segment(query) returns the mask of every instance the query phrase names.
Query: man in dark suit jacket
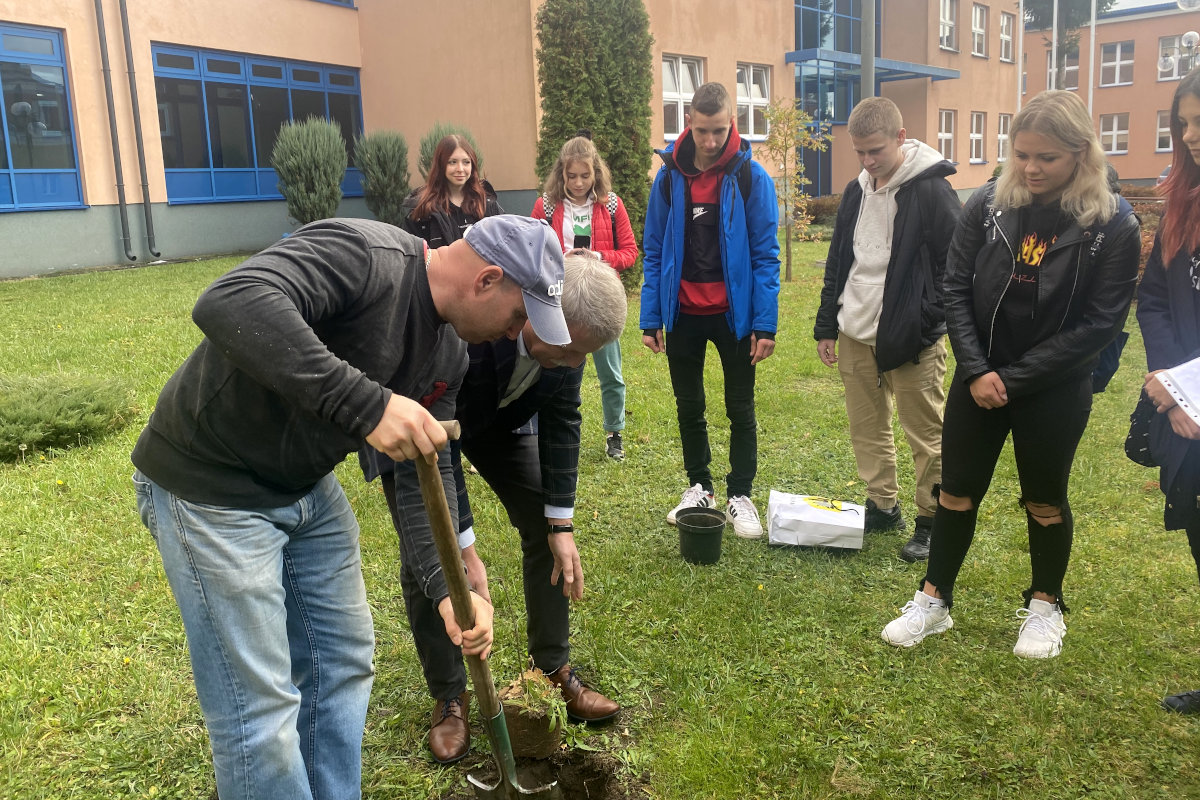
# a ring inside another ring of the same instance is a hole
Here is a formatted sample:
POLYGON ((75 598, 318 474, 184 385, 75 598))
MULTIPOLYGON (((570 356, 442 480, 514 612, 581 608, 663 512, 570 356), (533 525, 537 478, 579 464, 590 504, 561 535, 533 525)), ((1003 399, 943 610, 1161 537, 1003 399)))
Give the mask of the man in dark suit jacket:
MULTIPOLYGON (((563 347, 546 344, 527 325, 515 341, 507 338, 468 347, 469 368, 457 395, 456 417, 462 425, 461 439, 451 451, 458 493, 459 542, 474 591, 488 598, 485 568, 475 552, 473 522, 460 456, 464 453, 500 499, 521 537, 528 645, 535 665, 561 690, 571 718, 592 723, 613 717, 620 705, 582 684, 569 665, 569 599, 581 599, 585 581, 572 527, 580 438, 580 387, 585 356, 618 337, 625 322, 625 294, 615 273, 599 260, 583 256, 566 257, 562 306, 572 341, 563 347), (538 415, 538 434, 531 435, 516 431, 538 415)), ((384 490, 401 543, 403 593, 411 627, 430 693, 436 701, 429 740, 435 759, 445 764, 463 758, 469 750, 465 674, 460 649, 451 643, 435 607, 448 593, 432 541, 414 466, 398 462, 391 473, 383 475, 384 490)))

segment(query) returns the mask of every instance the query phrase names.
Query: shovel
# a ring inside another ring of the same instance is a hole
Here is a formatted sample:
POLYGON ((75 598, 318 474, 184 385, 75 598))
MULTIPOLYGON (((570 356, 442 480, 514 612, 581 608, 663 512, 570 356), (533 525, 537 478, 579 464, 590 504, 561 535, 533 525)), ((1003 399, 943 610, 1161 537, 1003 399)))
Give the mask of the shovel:
MULTIPOLYGON (((532 789, 526 789, 519 784, 510 741, 501 705, 492 679, 489 664, 477 656, 466 656, 471 680, 485 724, 492 751, 500 777, 495 786, 489 787, 473 776, 467 775, 477 798, 511 800, 535 796, 544 800, 561 800, 561 794, 556 782, 532 789)), ((440 472, 435 462, 418 457, 416 464, 423 500, 429 519, 440 562, 447 584, 457 624, 463 631, 474 627, 474 613, 456 534, 453 528, 440 472)), ((450 439, 458 439, 461 430, 457 421, 441 422, 450 439)))

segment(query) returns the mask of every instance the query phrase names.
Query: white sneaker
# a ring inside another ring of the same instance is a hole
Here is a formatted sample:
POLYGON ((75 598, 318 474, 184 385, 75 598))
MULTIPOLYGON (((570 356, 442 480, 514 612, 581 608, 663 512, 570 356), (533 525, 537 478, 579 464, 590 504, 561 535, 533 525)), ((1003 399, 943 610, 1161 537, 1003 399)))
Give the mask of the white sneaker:
POLYGON ((948 630, 953 627, 953 622, 943 600, 934 598, 918 590, 913 597, 901 610, 901 615, 889 623, 882 631, 882 638, 888 643, 898 647, 911 647, 921 642, 926 636, 948 630))
POLYGON ((676 514, 685 509, 694 507, 705 508, 715 508, 715 500, 713 494, 705 490, 701 484, 696 484, 684 491, 680 503, 667 514, 667 522, 671 525, 676 525, 676 514))
POLYGON ((739 538, 754 539, 761 538, 763 531, 757 511, 749 496, 739 495, 728 498, 726 513, 727 521, 732 524, 735 533, 739 538))
POLYGON ((1018 657, 1034 659, 1052 658, 1060 653, 1066 628, 1061 611, 1056 604, 1037 599, 1030 599, 1029 608, 1017 609, 1016 616, 1023 620, 1020 628, 1019 637, 1013 652, 1018 657))

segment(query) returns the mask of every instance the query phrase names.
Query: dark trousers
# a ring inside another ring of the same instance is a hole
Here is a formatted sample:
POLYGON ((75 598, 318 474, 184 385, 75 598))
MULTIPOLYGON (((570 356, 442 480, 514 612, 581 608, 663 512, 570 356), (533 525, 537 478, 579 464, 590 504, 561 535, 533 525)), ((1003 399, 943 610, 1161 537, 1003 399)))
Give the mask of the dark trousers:
POLYGON ((1198 577, 1200 577, 1200 525, 1190 525, 1185 529, 1187 536, 1190 549, 1197 567, 1198 577))
MULTIPOLYGON (((1062 598, 1062 584, 1069 558, 1074 531, 1067 494, 1070 471, 1077 447, 1087 425, 1092 399, 1090 375, 1064 382, 1033 395, 1015 398, 999 409, 984 409, 977 405, 961 375, 956 373, 948 396, 942 435, 942 493, 970 498, 976 512, 989 487, 1001 451, 1011 431, 1023 502, 1060 507, 1064 521, 1043 527, 1032 515, 1028 519, 1032 581, 1026 599, 1034 590, 1062 598)), ((936 587, 948 602, 952 602, 953 586, 974 536, 976 513, 953 512, 940 506, 935 514, 926 580, 936 587)))
MULTIPOLYGON (((546 672, 555 671, 569 661, 569 604, 560 587, 550 584, 554 561, 548 544, 537 436, 498 431, 474 437, 461 443, 461 449, 499 498, 521 538, 528 646, 535 665, 546 672)), ((430 693, 436 700, 459 696, 468 683, 460 650, 446 636, 443 621, 408 568, 401 562, 401 584, 410 626, 430 693)), ((384 489, 395 526, 399 529, 392 475, 383 475, 384 489)), ((415 473, 411 464, 396 464, 397 474, 406 467, 415 473)), ((464 498, 459 498, 460 517, 465 518, 464 498)))
POLYGON ((684 464, 690 485, 700 484, 711 493, 713 484, 710 468, 711 456, 705 416, 706 403, 703 375, 707 343, 712 341, 722 362, 726 413, 730 423, 730 471, 726 477, 727 496, 750 495, 757 468, 757 435, 754 398, 755 366, 750 363, 750 337, 738 340, 730 329, 724 315, 691 315, 680 313, 672 331, 666 334, 665 346, 672 386, 676 400, 684 464))

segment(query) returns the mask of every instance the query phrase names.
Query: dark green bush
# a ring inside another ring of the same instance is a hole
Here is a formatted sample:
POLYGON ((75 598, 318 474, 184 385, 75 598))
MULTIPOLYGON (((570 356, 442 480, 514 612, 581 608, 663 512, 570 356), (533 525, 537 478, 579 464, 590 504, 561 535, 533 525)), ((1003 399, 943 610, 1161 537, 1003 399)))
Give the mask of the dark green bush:
POLYGON ((391 131, 377 131, 357 139, 355 149, 355 163, 362 172, 364 196, 367 207, 378 220, 397 226, 401 225, 404 217, 400 207, 409 192, 408 149, 406 140, 400 133, 391 131))
POLYGON ((286 200, 289 214, 299 225, 335 216, 342 196, 341 185, 348 163, 345 141, 338 126, 328 120, 311 117, 301 122, 287 122, 281 128, 271 158, 271 164, 277 173, 279 190, 286 200))
POLYGON ((809 198, 807 211, 812 218, 812 225, 832 226, 835 221, 837 212, 841 199, 840 193, 809 198))
POLYGON ((432 128, 422 137, 419 144, 418 159, 418 168, 422 181, 426 181, 436 148, 438 143, 448 135, 455 134, 464 137, 476 152, 476 162, 472 166, 473 172, 477 173, 481 171, 483 159, 482 153, 470 131, 463 126, 452 123, 436 122, 432 128))
POLYGON ((0 376, 0 461, 13 461, 28 457, 37 451, 52 448, 66 448, 83 444, 124 427, 134 416, 130 393, 118 380, 84 378, 63 374, 33 376, 0 376))

